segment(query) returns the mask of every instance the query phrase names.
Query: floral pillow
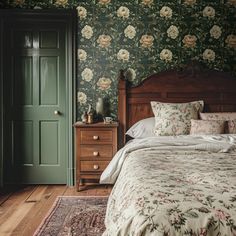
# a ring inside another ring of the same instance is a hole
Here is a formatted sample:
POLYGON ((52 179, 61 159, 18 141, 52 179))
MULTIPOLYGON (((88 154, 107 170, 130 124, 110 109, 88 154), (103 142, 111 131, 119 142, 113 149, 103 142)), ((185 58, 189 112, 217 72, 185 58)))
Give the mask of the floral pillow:
POLYGON ((225 129, 225 121, 223 120, 193 120, 192 118, 191 123, 191 127, 190 134, 204 134, 202 135, 209 134, 223 134, 225 129))
POLYGON ((236 119, 234 120, 228 120, 227 123, 225 133, 234 134, 236 134, 236 119))
POLYGON ((198 113, 203 111, 204 102, 202 101, 197 101, 186 103, 165 103, 152 101, 151 104, 153 112, 155 116, 155 126, 154 131, 155 135, 160 136, 180 135, 189 134, 190 132, 191 123, 191 119, 198 119, 198 113))
POLYGON ((203 120, 222 120, 227 121, 225 128, 225 133, 234 134, 236 134, 236 112, 218 112, 216 113, 200 113, 200 118, 203 120))

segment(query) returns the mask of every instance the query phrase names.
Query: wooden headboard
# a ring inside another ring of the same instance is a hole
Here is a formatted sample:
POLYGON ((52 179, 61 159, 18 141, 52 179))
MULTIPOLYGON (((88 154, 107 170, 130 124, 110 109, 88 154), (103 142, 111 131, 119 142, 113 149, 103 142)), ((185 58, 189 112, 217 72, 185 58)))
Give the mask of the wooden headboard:
POLYGON ((153 116, 152 110, 150 105, 150 101, 173 102, 179 103, 184 102, 188 102, 198 100, 203 100, 205 104, 204 111, 213 112, 236 111, 236 79, 228 73, 215 70, 209 70, 196 63, 192 62, 181 70, 171 70, 151 75, 136 87, 131 87, 130 83, 125 80, 124 71, 120 71, 118 87, 118 108, 119 134, 120 148, 126 143, 125 133, 133 124, 142 119, 153 116))

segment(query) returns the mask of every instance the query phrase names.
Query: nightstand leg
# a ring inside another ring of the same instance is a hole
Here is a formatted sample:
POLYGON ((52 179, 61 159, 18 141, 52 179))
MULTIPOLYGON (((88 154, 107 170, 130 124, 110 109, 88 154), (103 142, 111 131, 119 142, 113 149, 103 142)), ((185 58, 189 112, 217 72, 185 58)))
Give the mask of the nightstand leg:
POLYGON ((84 180, 83 179, 79 179, 77 186, 77 191, 81 191, 83 189, 84 185, 84 180))
POLYGON ((84 185, 84 181, 85 180, 81 179, 80 178, 79 185, 83 186, 84 185))

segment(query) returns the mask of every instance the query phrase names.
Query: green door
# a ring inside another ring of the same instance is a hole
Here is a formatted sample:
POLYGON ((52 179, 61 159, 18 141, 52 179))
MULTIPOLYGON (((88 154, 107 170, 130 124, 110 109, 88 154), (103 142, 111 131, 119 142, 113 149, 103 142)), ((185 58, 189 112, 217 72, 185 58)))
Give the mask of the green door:
POLYGON ((6 107, 5 118, 5 174, 6 182, 10 182, 52 184, 66 184, 66 161, 68 158, 67 132, 66 95, 66 37, 65 26, 61 23, 36 21, 35 19, 31 21, 16 21, 8 22, 5 28, 4 42, 5 50, 5 54, 4 95, 6 107))

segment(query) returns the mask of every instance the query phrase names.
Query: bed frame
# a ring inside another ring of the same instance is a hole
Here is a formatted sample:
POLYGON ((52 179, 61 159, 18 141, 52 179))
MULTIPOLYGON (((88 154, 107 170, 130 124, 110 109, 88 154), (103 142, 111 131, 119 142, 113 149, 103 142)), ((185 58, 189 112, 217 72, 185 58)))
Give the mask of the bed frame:
POLYGON ((126 141, 125 133, 133 124, 142 119, 154 116, 151 109, 150 101, 173 102, 179 103, 184 102, 188 102, 198 100, 203 100, 205 104, 204 111, 209 112, 229 112, 236 111, 236 79, 228 73, 215 70, 210 70, 195 62, 192 62, 180 70, 172 70, 154 74, 148 77, 142 83, 135 87, 131 87, 131 84, 125 80, 124 71, 120 71, 118 87, 118 110, 119 132, 119 146, 122 147, 126 141))

